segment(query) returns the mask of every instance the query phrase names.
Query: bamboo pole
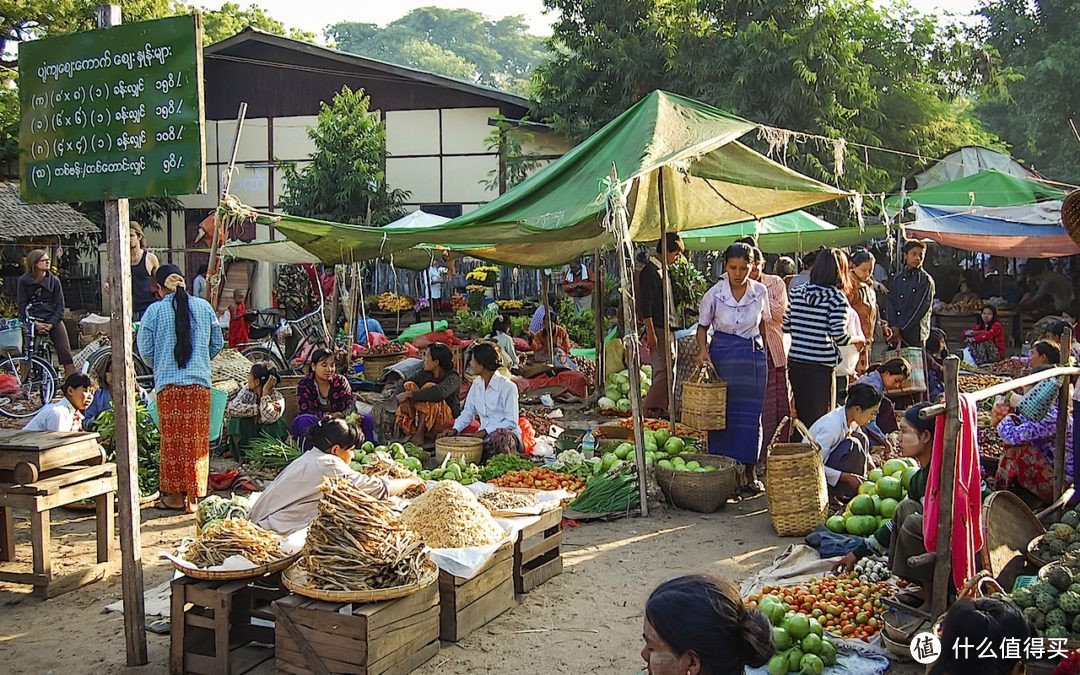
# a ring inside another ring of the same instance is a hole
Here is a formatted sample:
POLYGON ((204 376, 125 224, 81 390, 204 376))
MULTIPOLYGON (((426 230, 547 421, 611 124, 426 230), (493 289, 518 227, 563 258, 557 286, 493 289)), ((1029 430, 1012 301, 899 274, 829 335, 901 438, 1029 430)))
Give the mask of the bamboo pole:
POLYGON ((946 404, 943 449, 940 463, 938 524, 931 600, 931 616, 936 619, 946 612, 952 568, 951 544, 952 540, 957 446, 960 429, 959 359, 955 356, 948 356, 943 365, 946 404))
POLYGON ((545 310, 544 317, 544 323, 541 327, 541 331, 545 331, 545 324, 546 328, 548 350, 549 354, 548 363, 552 365, 555 363, 554 356, 553 332, 549 292, 548 275, 543 271, 541 271, 541 296, 543 305, 545 310))
MULTIPOLYGON (((667 220, 664 187, 664 170, 662 166, 658 173, 658 189, 660 232, 662 275, 662 292, 664 308, 663 353, 664 361, 667 377, 667 392, 668 408, 667 412, 670 425, 670 432, 673 436, 676 430, 675 423, 675 374, 673 370, 672 355, 673 336, 671 322, 672 292, 670 282, 670 273, 668 260, 669 254, 667 242, 667 220)), ((657 347, 660 348, 660 340, 657 347)))
MULTIPOLYGON (((1065 459, 1067 435, 1067 429, 1071 396, 1071 377, 1062 377, 1062 385, 1059 389, 1058 409, 1056 427, 1053 495, 1054 493, 1055 501, 1065 492, 1065 459)), ((1072 336, 1071 326, 1066 325, 1059 347, 1060 351, 1059 364, 1064 367, 1068 365, 1071 356, 1072 336)))
POLYGON ((430 250, 430 257, 429 268, 424 271, 425 278, 424 279, 427 292, 430 326, 431 332, 435 332, 435 321, 431 278, 430 277, 430 269, 435 266, 434 259, 434 250, 430 250))
MULTIPOLYGON (((635 463, 638 477, 639 503, 642 517, 648 517, 648 504, 646 486, 646 472, 644 452, 644 434, 642 412, 642 399, 640 389, 640 358, 639 337, 636 327, 636 312, 635 291, 627 261, 628 254, 632 258, 632 249, 627 250, 630 235, 625 204, 620 191, 618 198, 611 201, 617 245, 621 286, 623 297, 622 307, 625 324, 625 340, 627 344, 627 361, 635 453, 635 463)), ((614 162, 611 169, 610 180, 613 185, 618 185, 618 176, 614 162)))
MULTIPOLYGON (((237 123, 230 160, 225 175, 223 176, 222 199, 228 196, 235 169, 236 160, 238 152, 239 141, 247 111, 247 102, 241 102, 238 110, 237 123)), ((225 237, 224 224, 215 212, 214 222, 215 226, 212 236, 211 248, 207 274, 209 279, 214 279, 217 274, 217 269, 220 263, 219 256, 219 242, 225 237)), ((218 283, 207 283, 207 294, 209 302, 216 310, 223 284, 223 280, 218 283)))
MULTIPOLYGON (((144 619, 145 609, 137 473, 138 468, 136 422, 134 395, 136 391, 133 358, 132 302, 129 203, 127 198, 105 200, 105 228, 110 264, 110 284, 111 346, 114 377, 117 384, 113 389, 115 414, 115 454, 117 470, 124 629, 127 666, 139 666, 149 662, 144 619)), ((97 27, 106 29, 122 24, 122 10, 116 3, 96 6, 97 27)), ((102 499, 113 499, 108 494, 102 499)), ((105 542, 107 548, 112 542, 105 542)))
MULTIPOLYGON (((984 400, 1008 393, 1053 377, 1072 376, 1080 375, 1080 368, 1073 366, 1064 367, 1060 366, 1012 380, 968 394, 976 402, 984 400)), ((927 419, 942 414, 946 411, 946 404, 934 404, 926 407, 920 413, 920 418, 927 419)))
POLYGON ((596 335, 595 339, 596 351, 596 363, 594 383, 596 398, 602 396, 604 385, 604 305, 603 300, 604 288, 601 257, 601 249, 597 248, 595 253, 592 277, 594 284, 594 296, 593 301, 596 335))

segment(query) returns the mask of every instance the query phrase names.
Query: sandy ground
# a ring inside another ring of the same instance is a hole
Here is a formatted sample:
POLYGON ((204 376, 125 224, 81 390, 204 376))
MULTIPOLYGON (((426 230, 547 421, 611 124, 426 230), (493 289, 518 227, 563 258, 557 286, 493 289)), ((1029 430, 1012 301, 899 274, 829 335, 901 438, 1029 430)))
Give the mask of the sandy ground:
MULTIPOLYGON (((459 644, 445 646, 419 673, 506 673, 508 662, 514 673, 579 672, 635 672, 641 668, 639 653, 643 602, 653 587, 667 578, 688 572, 711 572, 737 580, 772 560, 790 541, 775 537, 764 509, 763 497, 729 506, 717 514, 701 515, 666 509, 656 510, 649 519, 634 518, 608 523, 594 523, 566 530, 564 542, 565 573, 528 595, 512 609, 459 644)), ((150 665, 137 669, 125 669, 122 616, 104 612, 104 606, 120 598, 119 576, 44 602, 31 597, 28 588, 0 583, 0 662, 8 673, 167 673, 168 637, 148 634, 150 665)), ((193 517, 158 510, 145 511, 142 533, 146 587, 168 580, 172 571, 155 554, 194 530, 193 517)), ((61 573, 91 559, 93 548, 93 514, 57 510, 53 532, 55 569, 61 573)), ((27 521, 17 520, 21 560, 28 560, 27 521)))

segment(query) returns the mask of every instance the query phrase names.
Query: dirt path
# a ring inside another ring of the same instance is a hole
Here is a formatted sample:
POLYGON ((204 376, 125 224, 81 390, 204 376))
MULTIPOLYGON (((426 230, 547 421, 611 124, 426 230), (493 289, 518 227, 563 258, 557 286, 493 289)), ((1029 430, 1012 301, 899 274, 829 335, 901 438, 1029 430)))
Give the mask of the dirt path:
MULTIPOLYGON (((565 572, 532 593, 505 614, 457 645, 446 645, 418 674, 487 673, 632 673, 640 670, 642 606, 649 592, 662 580, 685 573, 712 572, 737 581, 770 561, 792 541, 775 537, 760 497, 707 516, 663 509, 648 519, 626 519, 611 523, 597 523, 566 530, 564 543, 565 572)), ((148 635, 150 666, 138 669, 125 669, 122 615, 104 612, 104 606, 120 598, 119 576, 113 578, 45 602, 29 597, 26 587, 0 584, 0 662, 7 673, 168 673, 168 636, 148 635)), ((172 570, 157 558, 157 552, 173 545, 179 537, 193 533, 193 518, 152 509, 144 515, 143 536, 145 575, 148 588, 169 579, 172 570)), ((63 511, 54 527, 55 567, 62 572, 93 555, 93 514, 63 511)), ((21 543, 28 539, 26 520, 16 522, 21 543)))

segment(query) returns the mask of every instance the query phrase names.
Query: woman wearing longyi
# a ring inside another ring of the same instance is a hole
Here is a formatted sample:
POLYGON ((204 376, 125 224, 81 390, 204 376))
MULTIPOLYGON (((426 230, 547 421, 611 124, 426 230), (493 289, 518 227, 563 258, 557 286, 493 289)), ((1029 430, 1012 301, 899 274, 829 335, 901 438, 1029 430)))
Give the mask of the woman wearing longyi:
POLYGON ((249 515, 249 519, 260 527, 286 535, 307 527, 315 518, 321 496, 319 488, 325 478, 343 477, 348 479, 365 492, 379 499, 397 495, 413 486, 424 484, 419 478, 392 479, 367 476, 349 467, 355 447, 363 440, 358 431, 340 419, 325 419, 308 432, 313 447, 287 466, 260 495, 249 515))

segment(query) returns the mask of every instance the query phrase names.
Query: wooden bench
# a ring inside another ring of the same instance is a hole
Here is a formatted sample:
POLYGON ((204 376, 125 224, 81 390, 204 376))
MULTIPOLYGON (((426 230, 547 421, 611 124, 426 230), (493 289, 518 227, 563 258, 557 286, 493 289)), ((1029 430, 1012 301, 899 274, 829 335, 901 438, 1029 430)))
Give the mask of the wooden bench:
POLYGON ((0 581, 32 585, 36 597, 51 598, 104 578, 113 571, 112 542, 114 535, 114 498, 117 487, 116 466, 104 461, 104 452, 98 443, 96 433, 29 432, 18 430, 0 430, 0 567, 7 568, 15 561, 14 509, 29 511, 33 555, 32 572, 0 569, 0 581), (96 511, 97 564, 59 578, 53 577, 51 553, 51 509, 94 498, 96 511))
POLYGON ((539 521, 525 528, 520 532, 514 548, 514 562, 513 571, 515 591, 518 595, 527 593, 564 571, 561 553, 562 527, 561 529, 562 509, 558 508, 542 514, 539 521))
POLYGON ((457 642, 514 606, 513 557, 513 547, 509 542, 497 550, 481 570, 469 580, 440 571, 439 577, 440 617, 440 639, 450 642, 457 642))
POLYGON ((255 620, 274 621, 271 602, 288 594, 280 579, 280 573, 258 578, 228 581, 205 581, 183 576, 171 581, 170 673, 177 675, 192 673, 200 675, 242 675, 274 657, 275 630, 273 626, 259 625, 255 620))
POLYGON ((397 599, 368 604, 334 603, 315 600, 292 594, 275 602, 276 630, 276 667, 279 672, 300 675, 334 673, 350 673, 362 675, 407 675, 437 655, 439 648, 439 586, 433 583, 415 593, 397 599))

